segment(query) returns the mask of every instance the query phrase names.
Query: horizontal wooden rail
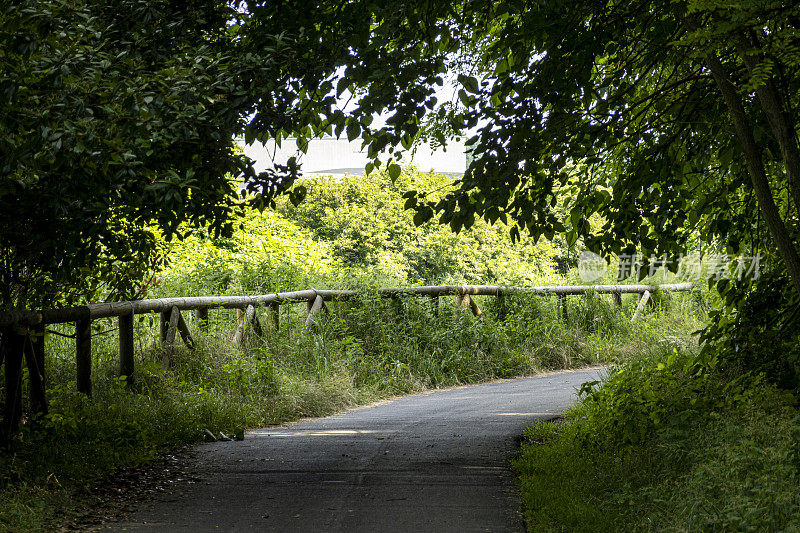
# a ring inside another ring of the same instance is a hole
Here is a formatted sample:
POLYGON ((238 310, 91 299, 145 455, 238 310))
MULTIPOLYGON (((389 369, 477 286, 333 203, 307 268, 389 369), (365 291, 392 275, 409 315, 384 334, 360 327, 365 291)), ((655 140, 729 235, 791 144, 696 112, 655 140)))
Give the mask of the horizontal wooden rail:
MULTIPOLYGON (((13 408, 19 404, 22 356, 23 346, 31 375, 31 387, 39 411, 46 412, 43 332, 45 324, 73 323, 75 327, 76 369, 77 389, 88 396, 92 394, 92 320, 117 317, 119 326, 120 375, 131 381, 134 377, 134 314, 160 313, 160 330, 164 369, 169 366, 177 334, 191 349, 195 345, 181 311, 193 310, 200 331, 206 330, 209 309, 219 308, 238 309, 239 321, 233 340, 238 344, 242 343, 251 329, 255 335, 261 335, 263 331, 256 312, 257 307, 268 307, 272 323, 276 329, 279 323, 278 307, 284 303, 305 302, 308 308, 304 321, 306 329, 314 326, 316 313, 326 309, 325 301, 351 299, 359 293, 353 290, 309 290, 250 296, 224 296, 151 299, 122 302, 110 302, 36 312, 20 309, 0 310, 0 327, 4 327, 4 343, 9 343, 5 351, 6 407, 0 427, 0 440, 9 435, 19 423, 21 411, 13 408), (26 345, 26 335, 8 327, 16 324, 28 327, 33 334, 26 345)), ((641 294, 633 320, 642 312, 653 291, 684 291, 693 289, 693 283, 657 285, 532 286, 528 287, 478 285, 452 285, 379 288, 376 292, 379 297, 397 299, 408 296, 423 296, 431 298, 431 313, 438 314, 439 296, 454 295, 460 305, 471 310, 475 316, 484 316, 472 296, 502 296, 521 293, 559 296, 559 317, 566 318, 567 308, 564 304, 566 296, 586 294, 612 294, 615 304, 621 306, 621 293, 641 294)))
POLYGON ((0 309, 0 327, 6 327, 17 324, 24 326, 33 326, 42 322, 42 317, 40 313, 26 310, 12 309, 0 309))
MULTIPOLYGON (((353 290, 307 290, 251 296, 223 296, 150 299, 134 301, 100 303, 68 308, 46 310, 25 316, 30 319, 39 318, 45 324, 62 323, 156 312, 166 312, 176 307, 180 310, 206 310, 215 308, 244 309, 251 305, 256 307, 286 303, 314 301, 320 295, 325 301, 350 299, 359 293, 353 290)), ((380 288, 376 292, 383 297, 416 296, 475 295, 496 296, 520 293, 566 295, 580 295, 591 291, 598 294, 616 294, 631 293, 642 294, 646 291, 684 291, 693 289, 693 283, 678 283, 658 285, 605 285, 583 286, 535 286, 527 287, 476 285, 452 285, 380 288)))

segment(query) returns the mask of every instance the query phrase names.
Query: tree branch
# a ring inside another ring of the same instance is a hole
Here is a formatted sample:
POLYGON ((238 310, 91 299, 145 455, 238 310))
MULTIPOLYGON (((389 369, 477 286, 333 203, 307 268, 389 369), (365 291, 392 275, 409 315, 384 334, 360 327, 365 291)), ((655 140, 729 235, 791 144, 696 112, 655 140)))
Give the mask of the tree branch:
POLYGON ((761 152, 755 140, 740 97, 734 86, 727 77, 719 60, 715 54, 709 52, 705 61, 711 72, 729 109, 737 137, 742 147, 743 153, 761 212, 781 257, 784 261, 791 279, 796 290, 800 293, 800 258, 789 235, 786 227, 781 218, 773 197, 764 166, 761 152))

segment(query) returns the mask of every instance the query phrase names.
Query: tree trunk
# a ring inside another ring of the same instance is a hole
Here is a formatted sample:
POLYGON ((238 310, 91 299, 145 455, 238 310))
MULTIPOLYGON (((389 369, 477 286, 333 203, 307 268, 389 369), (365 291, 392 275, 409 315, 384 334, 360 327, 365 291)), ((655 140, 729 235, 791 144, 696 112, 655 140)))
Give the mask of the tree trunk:
POLYGON ((775 203, 764 166, 761 152, 755 140, 740 97, 734 86, 727 77, 719 60, 714 54, 709 54, 706 58, 706 62, 731 114, 737 138, 740 142, 759 206, 760 210, 779 253, 785 264, 795 289, 800 293, 800 256, 797 252, 785 226, 775 203))
MULTIPOLYGON (((767 118, 774 136, 779 145, 787 174, 791 195, 796 208, 800 210, 800 156, 792 118, 785 111, 778 91, 770 76, 754 90, 767 118)), ((758 65, 759 61, 750 51, 744 38, 737 40, 736 47, 749 73, 753 75, 758 65)))

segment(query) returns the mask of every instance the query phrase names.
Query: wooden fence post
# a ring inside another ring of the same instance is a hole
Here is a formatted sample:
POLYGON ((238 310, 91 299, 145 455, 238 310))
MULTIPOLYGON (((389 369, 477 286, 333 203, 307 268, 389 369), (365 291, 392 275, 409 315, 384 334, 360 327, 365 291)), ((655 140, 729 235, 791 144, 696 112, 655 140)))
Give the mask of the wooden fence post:
POLYGON ((82 318, 76 322, 75 328, 76 350, 77 384, 77 390, 91 398, 92 395, 92 383, 91 379, 92 363, 92 341, 91 326, 92 322, 90 318, 82 318))
POLYGON ((165 335, 163 344, 164 352, 162 360, 162 365, 165 370, 169 368, 172 355, 174 351, 175 336, 177 332, 179 323, 181 316, 180 311, 177 306, 173 306, 169 314, 169 319, 167 331, 165 335))
POLYGON ((32 337, 31 349, 36 361, 39 375, 40 375, 44 384, 46 381, 45 356, 45 325, 41 323, 32 327, 33 334, 32 337))
POLYGON ((611 292, 614 304, 618 307, 622 307, 621 293, 619 292, 611 292))
POLYGON ((468 298, 469 302, 469 306, 474 316, 478 317, 482 317, 483 315, 482 311, 481 310, 475 301, 471 296, 467 295, 466 298, 468 298))
POLYGON ((478 317, 483 316, 483 314, 476 302, 472 299, 470 295, 466 293, 456 293, 456 300, 459 305, 463 307, 471 309, 473 314, 478 317))
POLYGON ((181 314, 179 310, 178 315, 178 321, 177 328, 185 344, 188 348, 192 350, 195 348, 193 339, 184 318, 182 312, 181 314))
POLYGON ((507 300, 505 294, 499 293, 496 297, 496 313, 498 320, 503 320, 506 318, 508 311, 508 307, 507 300))
POLYGON ((279 303, 276 302, 269 305, 269 312, 273 326, 275 331, 279 330, 280 325, 279 308, 279 303))
POLYGON ((306 327, 310 327, 314 319, 314 317, 318 312, 324 305, 324 300, 321 295, 317 295, 313 300, 308 300, 308 314, 306 318, 305 323, 306 327))
POLYGON ((255 307, 253 311, 252 324, 254 333, 260 338, 263 337, 264 332, 257 314, 255 309, 255 307))
POLYGON ((197 322, 198 329, 205 334, 207 334, 208 328, 208 308, 199 308, 195 310, 195 318, 197 322))
POLYGON ((650 298, 650 292, 647 290, 645 290, 640 300, 639 301, 633 316, 632 317, 631 322, 635 321, 644 308, 650 298))
POLYGON ((246 309, 242 320, 233 336, 233 341, 239 346, 243 343, 250 327, 252 325, 257 335, 261 335, 262 333, 261 327, 256 314, 255 308, 251 303, 246 309))
POLYGON ((120 372, 120 376, 126 377, 126 382, 130 385, 132 381, 134 373, 134 315, 133 310, 128 314, 120 315, 118 319, 119 333, 120 372))
POLYGON ((159 312, 160 320, 160 343, 163 345, 165 342, 167 333, 169 328, 170 314, 170 310, 163 310, 159 312))
POLYGON ((651 292, 650 297, 647 302, 647 304, 650 308, 655 310, 657 307, 656 299, 654 298, 652 293, 651 292))
POLYGON ((455 297, 457 305, 462 307, 466 307, 468 304, 465 300, 465 295, 459 292, 455 294, 455 297))
POLYGON ((21 417, 21 394, 22 362, 24 346, 24 337, 15 332, 13 326, 3 329, 2 346, 4 354, 4 361, 6 396, 3 414, 2 426, 0 430, 0 443, 6 443, 18 427, 21 417))
POLYGON ((33 410, 38 413, 47 415, 48 407, 45 390, 44 344, 44 327, 42 323, 31 328, 25 342, 24 354, 28 370, 31 387, 31 397, 33 410))

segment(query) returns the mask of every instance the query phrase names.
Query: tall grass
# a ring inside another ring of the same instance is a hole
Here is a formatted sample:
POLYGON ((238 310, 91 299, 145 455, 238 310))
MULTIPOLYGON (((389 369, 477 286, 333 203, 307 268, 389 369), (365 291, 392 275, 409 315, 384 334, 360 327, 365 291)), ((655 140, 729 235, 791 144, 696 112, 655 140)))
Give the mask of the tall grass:
POLYGON ((586 400, 568 412, 563 422, 538 424, 526 432, 526 443, 514 464, 523 496, 529 531, 797 531, 800 527, 800 461, 800 421, 796 397, 756 376, 746 375, 734 379, 687 351, 661 348, 645 356, 637 356, 625 362, 603 387, 588 394, 586 400))

